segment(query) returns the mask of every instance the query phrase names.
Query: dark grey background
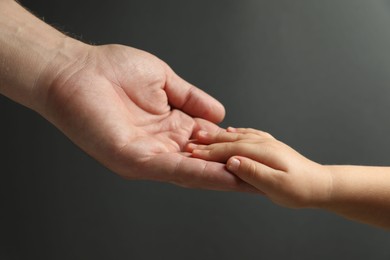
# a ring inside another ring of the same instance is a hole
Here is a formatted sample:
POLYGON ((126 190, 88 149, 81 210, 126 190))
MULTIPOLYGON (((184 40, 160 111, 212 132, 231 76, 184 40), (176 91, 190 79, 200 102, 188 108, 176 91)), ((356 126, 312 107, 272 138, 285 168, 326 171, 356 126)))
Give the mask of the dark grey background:
MULTIPOLYGON (((24 4, 48 22, 95 44, 118 43, 134 46, 152 52, 172 66, 177 73, 219 99, 227 107, 227 116, 222 125, 252 127, 266 130, 312 159, 322 163, 390 165, 390 2, 384 1, 349 0, 319 1, 258 1, 133 1, 23 0, 24 4)), ((244 194, 182 189, 168 184, 125 181, 114 175, 83 153, 51 125, 34 113, 0 96, 1 174, 0 259, 344 259, 390 259, 390 235, 383 230, 349 221, 330 213, 314 210, 290 210, 279 207, 258 196, 244 194)))

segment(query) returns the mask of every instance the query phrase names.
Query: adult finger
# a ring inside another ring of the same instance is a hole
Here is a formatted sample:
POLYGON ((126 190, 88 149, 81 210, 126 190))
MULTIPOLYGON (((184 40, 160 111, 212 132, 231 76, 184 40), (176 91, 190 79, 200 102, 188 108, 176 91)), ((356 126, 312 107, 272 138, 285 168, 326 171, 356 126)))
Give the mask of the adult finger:
POLYGON ((184 80, 177 75, 172 71, 168 76, 165 88, 165 91, 167 95, 169 104, 174 107, 181 110, 189 115, 193 117, 197 117, 205 119, 215 123, 218 123, 222 121, 225 115, 225 110, 222 104, 212 97, 203 91, 184 80))
POLYGON ((226 131, 217 125, 207 120, 200 118, 195 118, 194 120, 195 124, 193 128, 193 133, 191 138, 197 138, 197 136, 198 132, 202 131, 209 132, 216 132, 226 131))

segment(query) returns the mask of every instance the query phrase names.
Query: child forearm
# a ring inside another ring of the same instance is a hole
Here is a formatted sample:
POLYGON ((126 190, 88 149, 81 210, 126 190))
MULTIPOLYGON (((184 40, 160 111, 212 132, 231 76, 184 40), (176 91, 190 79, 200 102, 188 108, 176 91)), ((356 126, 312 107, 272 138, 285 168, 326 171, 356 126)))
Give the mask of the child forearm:
POLYGON ((347 218, 366 223, 371 224, 385 228, 390 230, 390 167, 345 166, 323 166, 328 169, 332 177, 333 181, 331 196, 327 202, 320 206, 322 208, 344 216, 347 218))

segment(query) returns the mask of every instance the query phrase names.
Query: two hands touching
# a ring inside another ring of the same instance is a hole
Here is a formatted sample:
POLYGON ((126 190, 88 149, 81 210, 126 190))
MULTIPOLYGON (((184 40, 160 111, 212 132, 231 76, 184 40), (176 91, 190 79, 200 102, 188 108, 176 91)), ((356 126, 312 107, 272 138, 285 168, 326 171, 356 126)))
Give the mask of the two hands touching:
POLYGON ((13 0, 0 0, 0 93, 16 102, 36 111, 52 123, 83 150, 104 165, 124 178, 164 181, 187 187, 260 193, 282 206, 297 208, 305 207, 320 208, 332 211, 352 219, 384 227, 390 228, 390 167, 332 166, 324 166, 311 161, 266 133, 251 129, 221 129, 216 124, 222 121, 225 112, 222 105, 204 92, 188 83, 175 74, 169 66, 153 55, 130 47, 115 45, 91 46, 66 36, 35 17, 13 0), (197 144, 192 143, 193 138, 197 140, 197 144))
POLYGON ((47 64, 37 79, 32 89, 32 107, 66 134, 74 143, 111 170, 128 179, 143 179, 170 182, 184 187, 260 193, 279 205, 295 208, 319 208, 329 210, 351 219, 383 227, 390 228, 390 167, 330 166, 321 165, 306 158, 285 144, 277 140, 267 133, 252 129, 238 129, 230 128, 226 131, 215 125, 224 118, 224 109, 222 105, 204 92, 188 83, 175 74, 169 66, 151 54, 135 49, 119 45, 92 46, 78 43, 71 50, 77 50, 77 60, 71 54, 64 60, 59 54, 47 64), (199 144, 190 143, 195 138, 199 144))
POLYGON ((218 101, 179 77, 167 64, 151 54, 137 49, 121 45, 92 46, 68 37, 29 13, 14 0, 0 0, 0 93, 20 104, 34 110, 52 123, 80 148, 114 172, 127 179, 139 179, 169 182, 185 187, 235 191, 253 191, 254 188, 228 172, 221 163, 214 162, 193 158, 183 151, 184 147, 198 130, 216 131, 220 128, 216 124, 224 119, 225 109, 218 101))
MULTIPOLYGON (((85 151, 104 165, 126 179, 143 179, 169 182, 187 187, 223 190, 251 191, 251 187, 230 174, 225 170, 222 164, 193 158, 182 152, 184 147, 196 131, 201 130, 216 131, 220 128, 216 124, 224 118, 224 109, 222 105, 204 92, 188 83, 175 74, 169 66, 151 54, 129 47, 117 45, 107 45, 105 46, 85 46, 84 57, 56 71, 54 79, 40 79, 41 82, 50 82, 39 99, 46 100, 44 107, 40 107, 38 111, 58 127, 74 142, 85 151)), ((49 66, 50 70, 57 65, 49 66)))
POLYGON ((192 153, 193 157, 217 162, 226 163, 226 168, 231 172, 244 181, 255 187, 258 191, 274 202, 282 206, 293 208, 314 207, 321 201, 325 201, 330 196, 332 184, 332 178, 328 171, 321 165, 309 160, 288 146, 276 139, 268 133, 253 129, 241 128, 233 128, 229 127, 226 131, 220 131, 212 133, 201 131, 197 134, 197 140, 199 144, 189 144, 188 148, 192 153))

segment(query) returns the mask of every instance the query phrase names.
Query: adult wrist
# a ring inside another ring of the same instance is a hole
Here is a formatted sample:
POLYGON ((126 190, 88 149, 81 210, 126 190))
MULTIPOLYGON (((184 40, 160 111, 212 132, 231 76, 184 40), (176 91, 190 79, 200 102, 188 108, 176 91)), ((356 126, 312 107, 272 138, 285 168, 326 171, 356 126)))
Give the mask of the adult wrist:
POLYGON ((77 59, 77 51, 86 45, 65 35, 39 19, 33 15, 13 0, 0 0, 0 93, 15 101, 16 102, 39 112, 43 100, 41 98, 49 81, 60 67, 73 59, 77 59))
POLYGON ((31 97, 31 108, 42 115, 45 116, 51 99, 54 94, 56 88, 66 80, 67 75, 74 73, 84 65, 87 59, 89 53, 92 48, 92 46, 67 36, 64 36, 56 48, 51 50, 49 55, 50 59, 46 59, 45 63, 36 80, 33 87, 33 91, 31 97))

